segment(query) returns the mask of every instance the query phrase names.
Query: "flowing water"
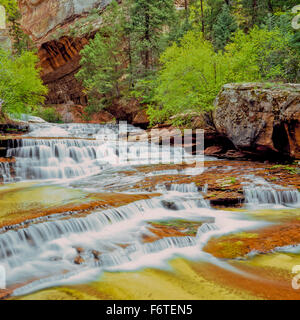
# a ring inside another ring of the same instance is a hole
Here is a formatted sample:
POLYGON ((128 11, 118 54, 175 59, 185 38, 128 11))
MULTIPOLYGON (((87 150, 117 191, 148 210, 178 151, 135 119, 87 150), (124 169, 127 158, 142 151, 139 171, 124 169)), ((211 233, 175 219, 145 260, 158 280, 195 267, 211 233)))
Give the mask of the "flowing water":
MULTIPOLYGON (((97 279, 103 271, 115 271, 136 270, 147 267, 166 268, 169 260, 177 255, 192 260, 202 259, 234 272, 240 272, 225 262, 214 258, 202 250, 204 246, 211 237, 263 227, 269 224, 265 221, 248 218, 241 212, 231 212, 213 209, 203 197, 207 190, 207 184, 199 186, 194 183, 180 184, 174 183, 170 185, 157 185, 156 190, 147 192, 152 198, 133 202, 116 208, 95 209, 90 213, 82 216, 64 215, 54 215, 32 220, 30 224, 23 223, 13 226, 0 229, 0 263, 7 271, 7 287, 18 286, 13 295, 22 295, 49 287, 66 284, 83 283, 97 279), (154 235, 149 229, 149 222, 176 221, 181 220, 198 223, 198 230, 193 236, 179 236, 165 237, 148 242, 143 240, 154 235), (83 261, 80 265, 73 262, 79 252, 83 261)), ((129 126, 120 131, 117 125, 100 125, 78 124, 52 125, 47 123, 31 124, 31 131, 26 137, 12 141, 7 152, 7 156, 16 158, 16 163, 12 164, 14 173, 12 177, 9 163, 0 163, 0 174, 6 184, 0 188, 0 194, 16 188, 25 182, 31 181, 44 191, 40 196, 46 200, 50 188, 57 188, 57 196, 67 190, 77 190, 84 193, 95 192, 110 192, 121 190, 127 194, 140 192, 132 187, 150 176, 184 174, 188 176, 201 173, 200 168, 184 169, 157 170, 156 165, 167 151, 159 145, 151 146, 146 142, 135 142, 129 143, 123 138, 132 132, 137 133, 142 130, 129 126), (138 170, 139 166, 151 163, 154 169, 146 173, 138 170), (125 170, 132 174, 124 174, 125 170)), ((298 190, 282 190, 252 176, 252 182, 244 186, 246 205, 285 206, 299 207, 300 199, 298 190)), ((193 158, 181 148, 171 148, 167 158, 172 158, 175 163, 182 155, 186 161, 193 158)), ((33 191, 24 187, 28 192, 28 202, 33 201, 33 191)))

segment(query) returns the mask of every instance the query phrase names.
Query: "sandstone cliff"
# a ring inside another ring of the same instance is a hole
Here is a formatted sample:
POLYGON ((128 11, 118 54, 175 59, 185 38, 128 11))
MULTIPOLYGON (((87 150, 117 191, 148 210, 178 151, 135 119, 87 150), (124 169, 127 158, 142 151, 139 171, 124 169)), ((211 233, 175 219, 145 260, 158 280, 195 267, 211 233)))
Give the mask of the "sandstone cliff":
POLYGON ((225 85, 216 100, 216 109, 214 115, 215 126, 220 133, 230 139, 236 148, 245 153, 264 156, 291 156, 289 157, 300 159, 300 84, 287 84, 283 85, 273 84, 268 85, 256 83, 249 83, 247 84, 231 84, 225 85))
POLYGON ((49 89, 49 93, 46 104, 63 104, 71 101, 75 104, 85 105, 87 101, 80 85, 74 78, 74 74, 78 71, 80 58, 79 52, 88 41, 89 36, 92 36, 94 31, 98 29, 101 24, 101 16, 93 14, 93 9, 103 10, 112 0, 19 0, 19 5, 22 16, 21 24, 23 29, 33 40, 38 48, 38 52, 42 69, 42 76, 44 83, 48 85, 49 89))

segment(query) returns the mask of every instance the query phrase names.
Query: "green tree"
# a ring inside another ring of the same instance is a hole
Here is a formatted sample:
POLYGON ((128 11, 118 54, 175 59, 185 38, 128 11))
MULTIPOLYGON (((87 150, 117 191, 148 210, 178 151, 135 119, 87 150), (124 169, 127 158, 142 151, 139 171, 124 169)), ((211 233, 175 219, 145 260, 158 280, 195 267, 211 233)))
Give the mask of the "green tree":
POLYGON ((81 68, 76 77, 81 81, 87 92, 89 100, 89 107, 87 111, 92 113, 109 106, 115 98, 119 98, 121 94, 120 85, 126 69, 125 68, 127 56, 124 47, 125 40, 124 23, 124 18, 122 8, 115 0, 107 9, 103 16, 103 26, 100 31, 96 34, 95 38, 80 52, 82 58, 80 62, 81 68))
POLYGON ((168 44, 168 32, 170 29, 175 18, 175 8, 173 0, 131 0, 130 15, 130 35, 131 43, 132 61, 131 59, 132 67, 131 69, 134 74, 134 79, 140 79, 148 76, 155 69, 160 54, 168 44))
POLYGON ((292 49, 289 49, 289 35, 284 37, 278 29, 274 30, 260 29, 256 27, 246 34, 241 30, 237 31, 231 43, 227 45, 223 51, 215 52, 211 42, 204 39, 203 34, 196 31, 189 31, 179 44, 174 44, 162 54, 161 59, 162 68, 153 86, 154 90, 152 101, 149 105, 148 112, 152 124, 166 121, 173 115, 188 113, 192 110, 199 112, 213 108, 214 100, 223 85, 227 83, 236 82, 273 81, 286 81, 290 79, 291 68, 290 61, 294 60, 299 71, 299 60, 292 49))
POLYGON ((182 113, 187 113, 191 110, 201 111, 212 109, 213 101, 221 87, 225 83, 226 71, 227 66, 221 53, 216 53, 211 43, 203 38, 202 32, 189 31, 184 37, 179 45, 174 44, 163 53, 160 60, 163 66, 159 74, 155 87, 156 87, 153 101, 148 110, 148 113, 152 124, 167 120, 170 116, 182 113))
POLYGON ((19 10, 18 4, 17 0, 0 0, 0 5, 3 5, 5 7, 7 15, 8 25, 10 36, 13 40, 13 53, 16 54, 21 55, 23 51, 28 50, 33 50, 34 48, 33 43, 29 36, 24 33, 22 29, 20 24, 21 14, 19 10))
POLYGON ((230 9, 228 5, 224 4, 221 12, 218 16, 216 22, 213 26, 213 40, 214 46, 216 50, 223 50, 230 39, 232 35, 237 29, 237 24, 233 15, 231 15, 230 9))
POLYGON ((1 113, 11 113, 15 114, 26 113, 31 113, 36 107, 44 102, 44 97, 47 93, 47 88, 42 83, 40 76, 40 70, 36 67, 38 60, 37 56, 30 52, 25 52, 19 56, 14 57, 6 51, 0 50, 0 97, 4 102, 2 105, 1 113))
POLYGON ((229 70, 235 74, 234 82, 244 78, 243 82, 248 80, 244 77, 251 69, 253 76, 256 72, 256 80, 260 80, 289 81, 293 82, 297 81, 295 73, 291 74, 291 63, 295 63, 298 64, 298 68, 295 66, 299 71, 299 56, 297 57, 296 52, 290 47, 291 35, 289 34, 282 34, 278 28, 270 31, 266 29, 261 29, 255 27, 247 34, 240 30, 236 34, 233 42, 226 47, 226 53, 230 66, 229 70))

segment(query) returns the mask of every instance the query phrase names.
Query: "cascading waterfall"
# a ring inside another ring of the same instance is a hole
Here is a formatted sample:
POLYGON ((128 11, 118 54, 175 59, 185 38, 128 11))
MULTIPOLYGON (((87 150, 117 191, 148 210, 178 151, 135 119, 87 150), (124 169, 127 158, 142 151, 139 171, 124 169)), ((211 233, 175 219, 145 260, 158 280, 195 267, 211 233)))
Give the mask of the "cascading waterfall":
MULTIPOLYGON (((29 137, 43 137, 47 138, 52 137, 56 138, 60 137, 81 138, 88 138, 101 139, 106 138, 110 140, 116 137, 119 130, 119 125, 115 124, 107 124, 103 125, 99 124, 72 124, 74 123, 66 124, 60 124, 41 123, 37 124, 30 124, 30 133, 26 135, 29 137)), ((124 131, 133 133, 142 132, 142 130, 131 125, 124 126, 124 131)))
POLYGON ((255 187, 251 188, 245 188, 246 203, 253 204, 276 204, 280 205, 291 204, 295 204, 300 203, 300 193, 296 190, 276 190, 272 188, 260 187, 255 187))
POLYGON ((16 162, 15 166, 16 176, 22 179, 55 179, 72 178, 82 176, 99 172, 101 167, 100 163, 97 159, 108 155, 104 154, 114 151, 105 149, 101 153, 101 146, 104 142, 89 140, 79 140, 57 139, 46 140, 34 139, 22 139, 14 140, 7 152, 7 157, 16 157, 16 162))
POLYGON ((28 254, 28 250, 33 251, 44 243, 66 236, 70 234, 75 234, 91 232, 98 232, 102 230, 106 227, 129 219, 140 214, 140 217, 147 210, 162 207, 160 200, 156 199, 144 200, 137 202, 115 209, 109 209, 105 211, 95 212, 83 218, 73 218, 66 220, 60 220, 47 222, 38 224, 34 224, 26 228, 15 231, 12 230, 0 235, 0 261, 7 258, 14 266, 16 262, 13 258, 18 255, 26 256, 28 254))
MULTIPOLYGON (((140 242, 123 249, 118 249, 112 252, 102 253, 96 262, 90 253, 91 263, 86 262, 81 268, 80 273, 87 272, 87 269, 91 271, 95 268, 100 268, 100 270, 107 270, 114 269, 133 262, 138 259, 143 260, 145 256, 156 254, 161 254, 166 251, 170 250, 177 251, 181 249, 192 248, 196 248, 201 235, 212 230, 216 230, 218 227, 204 227, 200 233, 199 231, 196 237, 170 237, 161 239, 151 243, 141 244, 140 242)), ((27 294, 33 291, 42 289, 55 284, 60 284, 66 281, 70 281, 73 277, 77 275, 79 271, 74 271, 67 274, 62 274, 44 279, 40 279, 13 291, 15 296, 27 294)))
MULTIPOLYGON (((247 220, 242 214, 218 211, 210 208, 209 202, 204 199, 203 194, 207 192, 207 184, 201 188, 194 183, 188 184, 171 184, 168 188, 164 185, 157 189, 161 195, 151 199, 139 201, 117 208, 98 210, 79 218, 76 213, 39 218, 0 230, 0 264, 6 268, 8 286, 18 283, 29 283, 15 290, 14 295, 20 295, 55 285, 96 279, 103 270, 136 270, 144 267, 161 266, 174 255, 202 258, 202 249, 210 237, 260 227, 264 222, 247 220), (153 230, 151 222, 169 222, 174 220, 191 222, 200 228, 192 231, 195 236, 186 236, 183 230, 182 236, 157 238, 153 230), (79 266, 74 262, 78 255, 84 260, 79 266), (147 238, 154 241, 146 243, 147 238)), ((146 142, 126 142, 122 139, 130 132, 140 131, 128 125, 127 131, 120 134, 118 125, 67 124, 59 125, 40 123, 30 125, 31 131, 27 138, 12 140, 6 155, 16 159, 13 169, 19 180, 42 179, 61 179, 64 185, 77 189, 92 188, 94 192, 108 192, 109 184, 115 186, 120 178, 118 167, 125 165, 121 171, 131 170, 135 172, 134 164, 157 164, 161 159, 165 149, 158 145, 151 146, 146 142), (66 182, 69 178, 81 178, 66 182)), ((289 190, 280 190, 264 186, 265 194, 254 186, 245 185, 245 194, 249 203, 256 201, 264 203, 292 203, 299 202, 299 195, 289 190), (276 198, 272 192, 272 199, 268 192, 275 191, 276 198)), ((199 174, 198 170, 176 170, 154 171, 149 173, 137 172, 132 180, 125 178, 134 186, 137 175, 140 180, 148 176, 167 174, 199 174)), ((0 164, 0 173, 4 178, 4 182, 12 181, 9 164, 0 164)), ((176 159, 182 156, 185 151, 181 148, 171 148, 170 159, 176 159)))
POLYGON ((253 182, 249 184, 244 187, 244 193, 246 201, 245 200, 246 204, 255 204, 253 205, 262 204, 287 205, 300 205, 300 193, 298 190, 285 188, 272 184, 268 183, 267 181, 262 178, 252 177, 253 176, 248 176, 253 182))
MULTIPOLYGON (((83 218, 71 218, 67 220, 62 220, 50 221, 43 223, 34 224, 26 228, 18 229, 17 231, 11 230, 0 235, 0 261, 6 259, 12 267, 24 261, 19 257, 23 258, 34 251, 39 247, 45 243, 57 239, 68 236, 70 234, 80 234, 92 232, 100 232, 106 227, 114 225, 121 222, 127 222, 131 219, 144 220, 147 211, 149 215, 149 219, 151 219, 151 213, 153 209, 157 210, 161 210, 162 217, 169 212, 169 208, 165 208, 165 204, 163 200, 159 199, 153 199, 149 200, 144 200, 132 203, 123 207, 110 209, 103 211, 95 212, 83 218)), ((194 200, 188 201, 184 204, 178 200, 174 200, 174 204, 178 206, 181 210, 185 210, 189 208, 199 208, 208 206, 205 202, 200 201, 194 200)))
POLYGON ((11 171, 11 164, 7 162, 0 162, 0 179, 1 177, 4 183, 12 182, 11 171))
POLYGON ((196 193, 198 192, 198 188, 195 183, 190 183, 192 184, 173 184, 171 185, 169 190, 172 191, 184 193, 196 193))
POLYGON ((171 192, 160 197, 147 200, 138 201, 122 207, 95 212, 85 217, 36 223, 25 228, 19 226, 17 230, 7 231, 0 235, 0 263, 5 265, 8 270, 8 283, 27 281, 31 275, 41 278, 38 282, 27 285, 17 290, 14 294, 23 294, 45 287, 53 285, 57 280, 66 279, 65 275, 61 274, 62 270, 68 270, 71 278, 74 273, 84 272, 85 268, 100 268, 101 270, 109 268, 121 268, 129 263, 131 269, 137 268, 147 261, 149 255, 156 254, 160 256, 154 259, 157 263, 178 252, 184 254, 188 252, 185 248, 201 252, 200 246, 212 235, 217 232, 230 231, 252 223, 243 221, 231 220, 230 214, 226 214, 226 217, 220 217, 218 213, 208 207, 199 193, 199 200, 189 197, 185 201, 171 192), (165 238, 149 243, 142 244, 141 239, 143 235, 149 233, 147 227, 148 221, 162 220, 183 219, 194 221, 217 221, 213 223, 203 223, 198 230, 196 237, 177 237, 165 238), (73 261, 76 256, 76 247, 83 247, 87 249, 83 255, 85 262, 82 266, 75 266, 73 261), (165 201, 173 202, 178 210, 173 210, 165 205, 165 201), (92 253, 93 248, 101 253, 96 261, 92 253), (118 247, 118 243, 128 244, 124 248, 118 247), (50 275, 57 274, 54 279, 50 275))
MULTIPOLYGON (((182 148, 176 147, 165 150, 162 146, 156 145, 151 145, 147 142, 127 142, 125 139, 128 133, 142 131, 132 126, 125 126, 126 132, 120 125, 72 124, 56 125, 46 123, 30 124, 31 132, 23 139, 10 140, 6 156, 15 158, 16 162, 14 165, 16 180, 65 179, 69 179, 99 174, 102 170, 112 166, 132 165, 161 163, 167 159, 169 161, 181 159, 191 160, 192 156, 184 152, 182 148)), ((4 177, 3 170, 0 173, 4 177)))

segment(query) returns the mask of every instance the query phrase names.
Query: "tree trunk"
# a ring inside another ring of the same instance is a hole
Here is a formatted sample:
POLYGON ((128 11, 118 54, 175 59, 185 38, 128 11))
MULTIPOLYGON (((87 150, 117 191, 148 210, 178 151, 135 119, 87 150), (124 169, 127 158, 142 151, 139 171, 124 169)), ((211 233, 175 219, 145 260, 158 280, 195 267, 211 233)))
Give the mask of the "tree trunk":
POLYGON ((253 0, 252 3, 253 16, 252 17, 252 26, 256 23, 257 15, 257 0, 253 0))
POLYGON ((268 7, 271 13, 273 13, 273 9, 272 2, 271 0, 268 0, 268 7))
POLYGON ((202 32, 204 36, 205 30, 204 17, 204 13, 203 0, 201 0, 201 14, 202 28, 202 32))
MULTIPOLYGON (((148 13, 146 13, 145 16, 145 25, 146 29, 145 34, 145 38, 148 43, 150 43, 150 18, 148 13)), ((145 67, 146 71, 148 71, 150 66, 150 53, 148 48, 147 47, 145 54, 145 67)))

